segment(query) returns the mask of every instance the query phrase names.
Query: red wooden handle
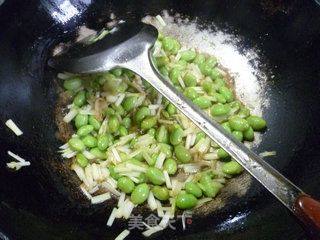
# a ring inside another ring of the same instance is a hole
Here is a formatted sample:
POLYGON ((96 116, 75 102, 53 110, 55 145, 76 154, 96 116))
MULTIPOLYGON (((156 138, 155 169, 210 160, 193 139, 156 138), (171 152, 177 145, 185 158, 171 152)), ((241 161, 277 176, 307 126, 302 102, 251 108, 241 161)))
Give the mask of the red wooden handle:
POLYGON ((302 195, 297 198, 293 209, 296 216, 303 222, 306 229, 311 235, 312 239, 320 239, 319 237, 320 231, 320 202, 307 195, 302 195))

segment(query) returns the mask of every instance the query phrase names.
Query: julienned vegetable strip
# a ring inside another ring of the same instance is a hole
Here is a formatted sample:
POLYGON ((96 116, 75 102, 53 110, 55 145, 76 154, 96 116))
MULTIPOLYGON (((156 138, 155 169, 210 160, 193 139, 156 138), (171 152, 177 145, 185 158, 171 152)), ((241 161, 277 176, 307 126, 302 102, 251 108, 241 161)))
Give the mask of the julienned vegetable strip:
MULTIPOLYGON (((123 69, 115 69, 109 72, 85 76, 70 75, 61 74, 65 90, 73 99, 69 112, 64 119, 67 123, 71 120, 75 134, 60 148, 63 156, 73 160, 72 168, 83 183, 80 188, 93 204, 101 203, 113 196, 119 198, 118 207, 113 209, 106 225, 111 226, 116 218, 128 218, 135 206, 147 203, 150 209, 157 212, 158 216, 162 218, 161 225, 153 227, 143 233, 148 236, 167 227, 169 217, 173 217, 176 208, 184 210, 199 207, 216 197, 228 179, 241 173, 244 169, 221 148, 209 138, 145 81, 131 71, 123 69)), ((266 127, 266 122, 261 117, 251 115, 249 109, 237 100, 227 81, 226 76, 220 67, 216 58, 182 46, 177 39, 160 34, 155 46, 154 63, 162 75, 195 104, 223 126, 225 130, 231 133, 240 141, 254 141, 254 131, 263 131, 266 127)), ((156 17, 161 25, 165 25, 162 18, 156 17)), ((127 236, 128 232, 124 231, 119 238, 127 236)))

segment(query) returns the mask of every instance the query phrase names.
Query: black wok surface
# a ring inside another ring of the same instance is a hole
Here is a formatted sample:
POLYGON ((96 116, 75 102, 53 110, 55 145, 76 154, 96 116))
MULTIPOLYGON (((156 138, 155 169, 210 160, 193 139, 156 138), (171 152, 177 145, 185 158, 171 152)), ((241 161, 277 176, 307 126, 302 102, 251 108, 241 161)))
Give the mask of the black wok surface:
MULTIPOLYGON (((266 65, 264 69, 270 80, 268 84, 268 96, 271 104, 264 113, 269 127, 256 151, 275 150, 278 156, 268 159, 271 164, 308 193, 319 199, 320 169, 319 130, 320 116, 319 65, 320 59, 320 7, 313 1, 275 1, 234 0, 216 1, 155 1, 116 1, 82 0, 28 1, 6 0, 0 8, 0 185, 0 239, 112 239, 128 225, 124 223, 116 223, 112 229, 105 227, 109 213, 99 206, 92 207, 80 201, 76 202, 67 194, 65 182, 59 175, 59 167, 52 171, 53 162, 63 161, 57 157, 56 150, 61 143, 55 136, 57 129, 54 119, 54 111, 57 98, 53 78, 54 72, 45 65, 55 43, 66 37, 72 39, 76 28, 84 23, 99 30, 108 20, 108 15, 112 12, 124 19, 140 18, 148 14, 156 15, 163 9, 168 9, 210 25, 212 23, 226 31, 242 37, 239 48, 243 50, 253 47, 258 48, 266 65), (16 172, 9 171, 6 167, 8 149, 31 161, 31 166, 16 172), (21 137, 17 137, 3 125, 11 117, 24 132, 21 137)), ((160 239, 306 239, 305 235, 299 224, 286 209, 254 180, 247 194, 241 198, 235 198, 221 211, 207 217, 195 218, 186 231, 181 231, 181 224, 177 225, 177 230, 167 230, 153 237, 160 239)), ((131 239, 140 239, 141 234, 133 233, 131 239)))

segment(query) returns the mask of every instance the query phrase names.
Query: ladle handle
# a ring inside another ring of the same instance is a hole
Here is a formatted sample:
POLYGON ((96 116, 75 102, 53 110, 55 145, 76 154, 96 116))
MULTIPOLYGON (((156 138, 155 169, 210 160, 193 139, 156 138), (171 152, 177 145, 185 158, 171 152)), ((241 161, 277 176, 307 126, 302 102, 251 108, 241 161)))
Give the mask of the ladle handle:
POLYGON ((120 66, 132 70, 147 81, 159 92, 171 102, 175 106, 188 118, 192 121, 214 141, 219 145, 227 152, 267 189, 284 205, 300 219, 303 215, 304 223, 314 222, 315 229, 319 232, 319 215, 312 212, 314 208, 320 206, 313 201, 298 197, 305 194, 301 190, 256 154, 249 149, 227 132, 218 124, 186 98, 179 92, 175 88, 170 82, 159 74, 152 63, 151 51, 148 51, 138 57, 120 66))

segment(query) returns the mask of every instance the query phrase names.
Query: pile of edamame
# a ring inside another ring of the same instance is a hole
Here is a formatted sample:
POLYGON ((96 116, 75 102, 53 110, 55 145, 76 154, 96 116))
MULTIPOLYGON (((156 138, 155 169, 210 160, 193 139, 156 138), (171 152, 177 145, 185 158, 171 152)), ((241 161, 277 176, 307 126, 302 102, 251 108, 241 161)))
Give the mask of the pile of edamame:
MULTIPOLYGON (((103 179, 99 179, 98 184, 109 178, 114 182, 116 190, 123 193, 136 205, 145 203, 151 193, 158 200, 165 205, 174 202, 176 207, 180 209, 191 209, 197 206, 200 199, 205 198, 214 198, 224 185, 227 179, 241 173, 244 169, 223 150, 187 119, 170 103, 165 99, 143 79, 128 70, 122 69, 116 69, 105 73, 86 76, 69 75, 64 79, 63 87, 72 99, 71 109, 77 111, 77 115, 73 119, 74 134, 68 142, 68 148, 76 154, 73 158, 74 163, 85 169, 93 163, 97 164, 109 174, 103 179), (133 136, 129 140, 123 141, 129 136, 133 136)), ((196 105, 221 124, 223 128, 241 142, 254 140, 254 131, 263 131, 266 127, 266 121, 259 116, 251 115, 249 109, 237 100, 232 90, 226 81, 225 72, 220 69, 216 58, 182 46, 176 38, 160 35, 156 43, 153 61, 160 73, 170 81, 173 85, 196 105)))

